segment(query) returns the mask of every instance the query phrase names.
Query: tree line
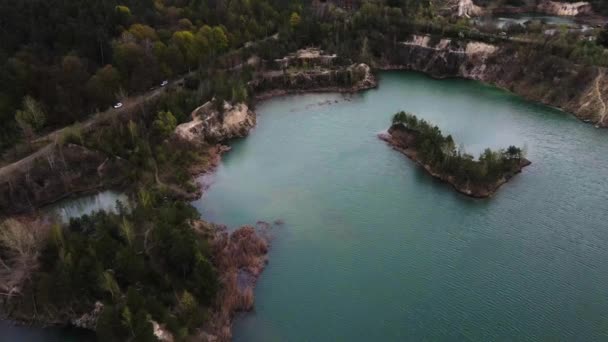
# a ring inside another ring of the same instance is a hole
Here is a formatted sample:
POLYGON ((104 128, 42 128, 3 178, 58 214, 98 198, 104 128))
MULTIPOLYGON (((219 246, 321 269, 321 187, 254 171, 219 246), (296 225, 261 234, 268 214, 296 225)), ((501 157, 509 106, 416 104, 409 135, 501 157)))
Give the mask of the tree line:
POLYGON ((123 203, 117 202, 117 213, 98 212, 71 220, 66 224, 53 226, 39 253, 37 270, 20 294, 8 303, 7 308, 32 319, 54 321, 91 311, 98 301, 104 305, 94 328, 100 341, 157 341, 152 328, 152 320, 164 326, 180 341, 201 327, 207 316, 207 310, 213 303, 218 287, 217 275, 210 259, 211 253, 207 237, 193 230, 190 223, 199 217, 196 209, 183 202, 164 199, 162 193, 140 190, 135 205, 128 209, 123 203))
POLYGON ((59 127, 81 120, 92 112, 105 110, 112 104, 131 94, 156 86, 162 81, 201 67, 210 68, 221 53, 243 46, 247 42, 265 37, 278 31, 282 24, 288 25, 289 15, 298 5, 281 3, 276 0, 165 0, 157 1, 115 0, 91 1, 77 0, 24 0, 13 4, 4 2, 0 6, 3 19, 0 23, 0 89, 0 150, 5 149, 23 137, 22 124, 16 118, 16 111, 27 111, 26 104, 34 101, 45 115, 44 124, 30 124, 28 130, 34 133, 48 127, 59 127))
POLYGON ((457 148, 451 135, 444 136, 439 128, 422 119, 417 118, 414 114, 401 111, 395 114, 392 120, 393 125, 402 125, 415 132, 416 136, 413 145, 421 162, 429 166, 436 172, 453 176, 458 184, 493 184, 500 180, 506 175, 518 169, 524 156, 523 150, 515 146, 510 146, 505 150, 494 151, 488 148, 483 151, 476 161, 472 155, 468 154, 461 148, 457 148))

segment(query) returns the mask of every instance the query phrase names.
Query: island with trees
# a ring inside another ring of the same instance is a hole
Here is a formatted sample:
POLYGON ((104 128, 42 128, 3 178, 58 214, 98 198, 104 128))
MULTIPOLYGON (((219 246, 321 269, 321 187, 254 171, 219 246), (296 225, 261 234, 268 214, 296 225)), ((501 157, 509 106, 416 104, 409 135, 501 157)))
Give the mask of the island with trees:
POLYGON ((393 115, 392 124, 387 133, 383 133, 378 136, 387 142, 396 150, 402 153, 420 165, 430 174, 434 177, 450 184, 459 192, 471 197, 480 198, 490 197, 516 174, 521 172, 523 168, 532 163, 525 158, 523 150, 515 146, 510 146, 505 150, 494 151, 488 148, 475 160, 473 156, 466 153, 457 147, 451 135, 444 136, 438 127, 409 113, 401 111, 393 115))

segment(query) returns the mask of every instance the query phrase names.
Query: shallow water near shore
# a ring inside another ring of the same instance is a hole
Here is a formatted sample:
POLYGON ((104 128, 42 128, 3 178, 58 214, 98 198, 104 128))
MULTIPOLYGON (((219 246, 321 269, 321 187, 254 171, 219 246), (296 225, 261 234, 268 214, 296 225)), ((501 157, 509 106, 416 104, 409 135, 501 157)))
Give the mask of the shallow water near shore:
POLYGON ((263 220, 283 219, 286 225, 273 229, 274 238, 269 264, 257 284, 255 311, 241 316, 234 325, 235 341, 426 340, 599 340, 608 334, 608 157, 608 131, 596 129, 562 112, 524 100, 498 89, 467 80, 434 80, 418 73, 389 72, 380 74, 380 88, 355 95, 318 94, 281 97, 258 104, 258 125, 247 138, 233 142, 202 199, 194 203, 205 219, 235 227, 263 220), (407 110, 435 124, 476 155, 486 147, 526 146, 532 164, 499 191, 495 197, 487 200, 474 200, 454 192, 448 185, 435 181, 415 165, 376 137, 377 133, 388 128, 393 112, 407 110))

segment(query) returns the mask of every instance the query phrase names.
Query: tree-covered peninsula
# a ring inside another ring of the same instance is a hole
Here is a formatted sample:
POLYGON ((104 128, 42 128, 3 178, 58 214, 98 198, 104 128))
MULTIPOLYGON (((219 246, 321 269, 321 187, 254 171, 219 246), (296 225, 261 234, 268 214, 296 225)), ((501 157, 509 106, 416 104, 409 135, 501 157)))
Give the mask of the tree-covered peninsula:
POLYGON ((456 147, 455 143, 451 135, 444 136, 438 127, 409 113, 401 111, 395 114, 387 134, 381 134, 380 138, 388 142, 391 146, 419 164, 434 177, 451 184, 458 191, 471 197, 482 198, 492 196, 500 187, 531 162, 525 158, 523 149, 511 145, 505 150, 494 151, 488 148, 475 160, 473 156, 456 147))

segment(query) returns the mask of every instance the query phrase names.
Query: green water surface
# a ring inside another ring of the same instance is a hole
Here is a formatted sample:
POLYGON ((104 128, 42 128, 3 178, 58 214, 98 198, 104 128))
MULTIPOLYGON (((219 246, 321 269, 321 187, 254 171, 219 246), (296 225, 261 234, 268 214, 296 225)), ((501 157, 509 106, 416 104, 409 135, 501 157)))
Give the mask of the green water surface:
POLYGON ((465 340, 488 341, 587 341, 608 339, 608 132, 580 122, 568 114, 524 100, 500 90, 467 80, 434 80, 417 73, 395 72, 380 74, 380 88, 355 95, 321 94, 290 96, 267 101, 257 106, 258 124, 249 137, 231 143, 233 149, 224 159, 202 199, 194 203, 204 218, 234 227, 262 220, 284 219, 286 225, 272 229, 273 240, 269 265, 257 284, 255 311, 238 318, 235 324, 235 341, 446 341, 465 340), (461 195, 430 177, 375 136, 388 127, 393 112, 407 110, 438 125, 476 155, 486 147, 526 146, 532 164, 489 200, 474 200, 461 195))

